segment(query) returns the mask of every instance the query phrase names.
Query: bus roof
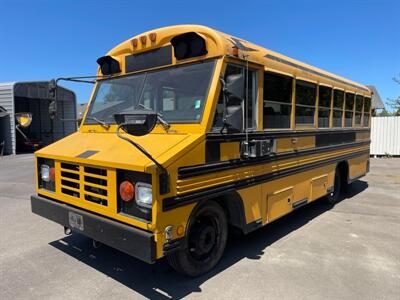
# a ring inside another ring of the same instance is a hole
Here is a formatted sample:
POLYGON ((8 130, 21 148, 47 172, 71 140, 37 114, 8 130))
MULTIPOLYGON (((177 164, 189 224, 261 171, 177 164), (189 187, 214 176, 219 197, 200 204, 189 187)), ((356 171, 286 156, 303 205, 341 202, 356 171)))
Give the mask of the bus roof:
MULTIPOLYGON (((304 63, 263 47, 254 44, 247 41, 213 29, 209 27, 198 25, 176 25, 152 30, 133 37, 120 44, 106 54, 111 56, 119 61, 123 71, 125 64, 124 56, 136 54, 166 46, 171 44, 171 39, 182 34, 190 32, 196 33, 205 39, 207 47, 207 54, 202 56, 201 59, 216 57, 236 55, 234 51, 237 51, 239 58, 245 58, 251 62, 258 64, 263 65, 267 71, 272 71, 295 77, 299 79, 311 81, 370 96, 372 91, 366 86, 318 68, 304 63), (150 34, 155 34, 155 41, 150 41, 150 34), (132 46, 136 43, 136 47, 132 46)), ((173 60, 173 64, 177 64, 199 60, 199 56, 191 59, 180 61, 173 60)))

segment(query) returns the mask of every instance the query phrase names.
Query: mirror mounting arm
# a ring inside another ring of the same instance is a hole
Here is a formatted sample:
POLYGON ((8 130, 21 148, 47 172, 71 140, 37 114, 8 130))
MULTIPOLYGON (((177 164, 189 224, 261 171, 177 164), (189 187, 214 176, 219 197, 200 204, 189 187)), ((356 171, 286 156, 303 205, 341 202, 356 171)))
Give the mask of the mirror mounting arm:
MULTIPOLYGON (((49 81, 48 90, 49 95, 52 100, 52 102, 49 107, 49 111, 50 117, 52 120, 56 117, 57 113, 57 98, 58 82, 61 81, 68 81, 95 84, 97 79, 103 79, 111 77, 109 76, 81 76, 77 77, 60 77, 49 81)), ((65 119, 60 119, 58 120, 65 121, 75 121, 77 122, 79 120, 65 119)))
POLYGON ((167 170, 148 152, 141 146, 135 142, 128 138, 122 135, 121 135, 120 131, 121 127, 125 125, 124 123, 120 124, 119 124, 117 128, 116 133, 119 138, 124 140, 128 142, 136 148, 141 152, 155 164, 160 169, 162 173, 167 173, 167 170))
POLYGON ((120 130, 123 125, 124 127, 124 123, 118 125, 116 132, 117 136, 121 139, 126 141, 135 147, 154 163, 161 171, 159 175, 159 184, 160 194, 165 194, 169 192, 170 190, 169 179, 169 175, 167 169, 162 166, 156 159, 152 157, 152 155, 143 148, 143 147, 127 137, 121 135, 120 130))
POLYGON ((227 106, 227 97, 228 99, 226 83, 223 76, 221 75, 219 78, 220 81, 222 86, 223 104, 223 113, 222 122, 222 126, 220 130, 220 134, 221 134, 225 133, 223 132, 227 126, 227 118, 226 120, 227 112, 226 108, 227 106))

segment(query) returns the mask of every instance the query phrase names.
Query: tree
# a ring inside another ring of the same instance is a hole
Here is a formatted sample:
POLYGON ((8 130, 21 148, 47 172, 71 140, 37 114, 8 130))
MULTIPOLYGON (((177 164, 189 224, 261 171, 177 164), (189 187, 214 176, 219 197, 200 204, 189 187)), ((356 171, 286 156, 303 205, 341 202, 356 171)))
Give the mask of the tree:
MULTIPOLYGON (((398 116, 400 116, 400 96, 399 96, 395 99, 388 99, 388 103, 390 107, 394 110, 393 115, 398 116)), ((399 74, 399 78, 393 77, 393 81, 400 85, 400 76, 399 74)))
POLYGON ((385 109, 383 109, 383 110, 375 116, 380 117, 385 117, 392 116, 395 114, 390 112, 389 112, 385 109))

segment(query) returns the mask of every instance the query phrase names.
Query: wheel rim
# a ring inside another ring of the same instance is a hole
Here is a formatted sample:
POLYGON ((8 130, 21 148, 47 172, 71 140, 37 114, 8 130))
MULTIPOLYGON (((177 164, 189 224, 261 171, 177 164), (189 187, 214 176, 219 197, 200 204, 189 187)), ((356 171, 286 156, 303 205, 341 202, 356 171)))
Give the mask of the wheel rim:
POLYGON ((194 260, 199 262, 203 262, 211 258, 215 252, 218 244, 219 236, 219 224, 217 218, 211 215, 201 215, 195 219, 190 231, 188 241, 188 248, 190 257, 194 260))

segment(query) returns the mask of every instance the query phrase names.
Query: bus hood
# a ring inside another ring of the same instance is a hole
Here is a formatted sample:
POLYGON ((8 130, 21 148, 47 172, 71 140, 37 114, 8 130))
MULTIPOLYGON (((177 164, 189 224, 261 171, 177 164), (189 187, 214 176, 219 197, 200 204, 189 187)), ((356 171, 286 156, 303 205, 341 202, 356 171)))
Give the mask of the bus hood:
MULTIPOLYGON (((98 133, 94 134, 90 133, 76 132, 48 146, 37 151, 36 155, 63 161, 73 161, 78 163, 89 164, 114 168, 121 168, 144 172, 147 166, 155 164, 141 152, 128 142, 121 139, 115 134, 103 133, 98 133)), ((144 136, 138 137, 128 135, 126 136, 137 143, 153 156, 159 163, 166 167, 173 161, 176 156, 190 150, 189 144, 192 144, 202 136, 199 134, 178 134, 174 133, 168 134, 162 134, 152 133, 144 136)))

